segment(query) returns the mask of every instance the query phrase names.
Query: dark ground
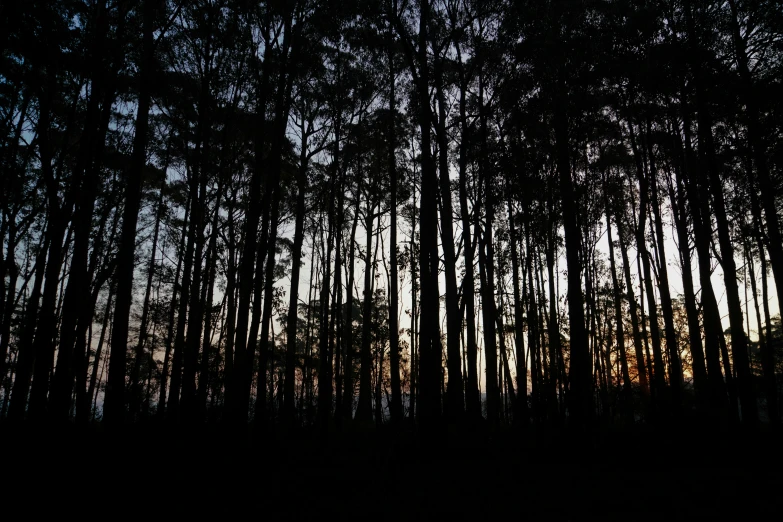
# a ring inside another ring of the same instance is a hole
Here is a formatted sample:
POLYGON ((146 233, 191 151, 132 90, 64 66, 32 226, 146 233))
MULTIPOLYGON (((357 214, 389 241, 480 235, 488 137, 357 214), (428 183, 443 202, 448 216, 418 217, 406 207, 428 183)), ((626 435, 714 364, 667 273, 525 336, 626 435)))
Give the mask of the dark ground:
POLYGON ((382 430, 354 424, 329 434, 328 443, 308 432, 266 434, 229 432, 216 428, 185 429, 141 426, 113 435, 99 427, 62 429, 0 426, 0 490, 1 518, 7 520, 48 513, 86 517, 135 518, 207 517, 226 520, 484 520, 783 520, 783 471, 781 455, 782 433, 763 428, 750 431, 691 429, 656 430, 607 428, 579 434, 507 429, 445 429, 436 440, 427 444, 410 429, 382 430))

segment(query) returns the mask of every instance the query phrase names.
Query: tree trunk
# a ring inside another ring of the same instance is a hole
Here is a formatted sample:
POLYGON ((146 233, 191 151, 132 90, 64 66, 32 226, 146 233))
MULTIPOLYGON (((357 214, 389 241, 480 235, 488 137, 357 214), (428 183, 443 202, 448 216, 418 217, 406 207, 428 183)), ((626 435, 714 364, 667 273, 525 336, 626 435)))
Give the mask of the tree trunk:
MULTIPOLYGON (((720 316, 710 278, 711 274, 710 252, 709 248, 712 236, 708 188, 704 183, 705 177, 703 170, 703 157, 697 158, 692 149, 691 128, 691 110, 684 91, 684 86, 681 86, 681 106, 683 121, 686 167, 686 186, 691 207, 691 213, 694 223, 694 235, 699 261, 699 270, 704 312, 705 347, 708 377, 710 385, 711 403, 716 415, 725 414, 726 387, 721 376, 720 355, 721 345, 725 344, 720 316)), ((685 7, 685 11, 688 34, 688 43, 693 57, 697 55, 697 46, 690 0, 685 7)), ((729 395, 733 402, 733 393, 730 382, 731 377, 730 372, 726 372, 726 383, 729 389, 729 395)), ((694 76, 698 79, 700 67, 695 66, 694 76)), ((703 137, 707 138, 705 125, 701 125, 703 137)), ((700 147, 700 156, 706 154, 701 145, 707 146, 701 142, 700 147)))
POLYGON ((639 220, 634 229, 638 255, 641 260, 643 269, 644 289, 646 290, 650 335, 652 343, 653 371, 652 381, 653 385, 652 393, 659 413, 668 412, 668 391, 666 387, 665 372, 662 354, 657 305, 655 297, 649 251, 647 249, 645 233, 650 192, 650 184, 645 172, 642 153, 637 146, 633 122, 629 122, 630 141, 635 158, 640 199, 639 204, 639 220))
POLYGON ((683 379, 681 364, 674 325, 673 308, 669 285, 668 271, 666 259, 665 243, 658 191, 657 171, 652 141, 651 123, 648 115, 646 136, 651 194, 651 204, 655 226, 655 235, 657 242, 659 286, 661 310, 664 320, 666 342, 669 359, 669 382, 671 394, 671 404, 674 414, 678 416, 681 408, 683 379))
POLYGON ((130 418, 135 419, 139 412, 142 391, 139 379, 141 363, 144 356, 144 347, 146 340, 151 294, 160 224, 162 217, 164 206, 163 187, 161 186, 158 199, 150 258, 147 269, 147 278, 139 330, 139 337, 136 345, 133 366, 130 377, 131 391, 131 395, 129 398, 130 418))
POLYGON ((259 399, 255 406, 255 421, 263 425, 266 421, 266 404, 260 392, 266 388, 266 368, 268 357, 269 332, 272 313, 276 245, 279 216, 280 192, 280 177, 282 166, 282 157, 285 144, 285 135, 291 103, 291 93, 293 81, 289 72, 291 65, 291 49, 295 48, 296 42, 292 42, 292 24, 293 8, 288 8, 285 13, 282 55, 278 78, 276 108, 271 157, 267 187, 267 193, 271 198, 271 209, 268 234, 268 244, 263 245, 267 251, 267 261, 265 266, 263 312, 261 327, 258 378, 259 399))
POLYGON ((571 171, 568 120, 565 104, 565 80, 560 78, 558 89, 560 98, 555 107, 554 122, 557 157, 557 168, 559 179, 561 199, 564 203, 562 207, 565 236, 566 257, 568 270, 568 295, 571 361, 569 375, 569 399, 570 422, 577 427, 587 423, 591 401, 589 349, 585 321, 581 280, 581 263, 579 254, 581 242, 581 235, 575 211, 576 201, 571 171))
MULTIPOLYGON (((678 237, 679 254, 682 270, 683 292, 688 324, 689 336, 689 347, 691 354, 694 386, 698 401, 703 401, 707 396, 707 375, 702 344, 701 331, 693 283, 690 241, 687 225, 687 215, 685 198, 682 186, 681 165, 676 165, 675 172, 677 189, 676 194, 670 180, 669 190, 672 212, 678 237)), ((681 147, 678 134, 676 140, 681 147)))
MULTIPOLYGON (((256 257, 263 258, 258 243, 258 231, 262 209, 267 209, 268 197, 265 192, 262 198, 262 179, 265 179, 264 164, 261 159, 265 157, 266 133, 266 109, 270 78, 270 66, 268 60, 264 60, 260 77, 256 79, 256 131, 253 137, 253 149, 256 160, 250 181, 249 192, 250 204, 246 213, 243 234, 243 241, 237 283, 239 290, 238 312, 233 347, 234 353, 230 380, 227 386, 225 419, 228 424, 238 428, 244 426, 247 421, 249 390, 252 379, 252 369, 255 345, 255 337, 248 339, 249 314, 245 312, 251 309, 251 297, 261 271, 256 275, 256 257), (262 206, 251 202, 263 201, 262 206)), ((265 49, 269 44, 269 35, 265 34, 265 49)), ((256 302, 260 297, 260 293, 256 291, 256 302)), ((262 260, 258 259, 258 265, 262 265, 262 260)))
POLYGON ((458 422, 464 414, 464 388, 460 360, 460 347, 461 317, 459 311, 459 301, 456 277, 456 263, 455 244, 453 232, 453 217, 451 187, 448 159, 448 143, 445 98, 442 83, 442 64, 436 58, 435 73, 436 95, 439 113, 435 123, 439 159, 440 209, 440 217, 441 243, 443 252, 446 293, 447 362, 448 384, 445 400, 445 411, 449 422, 458 422))
POLYGON ((610 207, 608 193, 608 186, 605 185, 605 206, 609 252, 610 268, 612 281, 613 301, 617 333, 616 332, 617 345, 620 357, 620 364, 623 381, 622 408, 626 417, 633 421, 633 406, 632 383, 630 376, 625 348, 625 336, 623 324, 622 305, 622 295, 617 274, 614 252, 614 244, 612 238, 612 231, 610 207))
MULTIPOLYGON (((487 163, 487 145, 488 137, 486 109, 483 100, 484 93, 483 78, 479 77, 480 118, 481 132, 479 172, 479 182, 482 186, 485 205, 485 227, 483 232, 477 240, 479 244, 479 264, 482 304, 482 321, 484 333, 486 393, 487 401, 487 419, 491 425, 497 424, 500 407, 500 391, 498 381, 496 315, 494 266, 495 262, 493 236, 495 202, 494 193, 495 189, 487 163)), ((474 218, 477 222, 480 214, 475 210, 474 218)), ((476 234, 479 235, 479 225, 475 223, 476 234)))
MULTIPOLYGON (((207 260, 206 264, 207 270, 206 297, 204 301, 206 308, 203 321, 203 343, 198 372, 198 383, 196 411, 195 416, 202 421, 206 419, 208 392, 210 377, 210 366, 211 340, 213 328, 212 324, 214 288, 217 269, 217 246, 218 226, 224 182, 221 171, 218 185, 214 213, 211 225, 211 234, 207 252, 207 260)), ((224 301, 233 294, 227 293, 224 296, 224 301)))
POLYGON ((359 216, 360 192, 357 184, 356 198, 356 202, 349 244, 348 263, 347 291, 345 307, 345 359, 343 375, 344 386, 343 407, 342 416, 347 419, 351 419, 353 415, 354 385, 353 378, 353 358, 354 354, 353 325, 353 291, 355 272, 355 239, 359 216))
POLYGON ((365 213, 366 246, 365 257, 364 292, 362 323, 362 332, 360 358, 360 369, 359 396, 356 414, 356 420, 363 421, 372 421, 371 384, 371 371, 372 365, 371 346, 371 329, 373 264, 372 246, 373 224, 375 217, 373 213, 376 206, 368 201, 365 213))
MULTIPOLYGON (((389 405, 391 422, 398 425, 402 420, 403 415, 400 376, 400 357, 398 312, 399 308, 398 287, 399 283, 397 245, 397 186, 396 143, 396 118, 395 81, 396 77, 394 65, 391 41, 393 35, 389 34, 390 42, 388 50, 389 56, 389 126, 388 145, 389 149, 388 162, 390 181, 390 210, 391 214, 390 235, 390 266, 389 312, 390 352, 390 369, 391 401, 389 405)), ((348 287, 349 292, 353 291, 348 287)))
POLYGON ((172 344, 174 339, 175 323, 175 315, 178 307, 177 294, 179 288, 180 299, 182 299, 182 289, 184 282, 184 277, 180 279, 181 274, 185 257, 185 243, 186 239, 189 235, 188 228, 190 212, 190 194, 185 206, 185 212, 180 239, 180 243, 177 252, 177 262, 169 311, 167 333, 165 343, 165 349, 158 402, 157 416, 162 419, 166 410, 166 403, 171 361, 172 344))
POLYGON ((36 257, 34 272, 35 272, 33 287, 26 304, 18 351, 14 383, 8 414, 9 421, 18 422, 24 420, 30 386, 31 375, 35 359, 34 342, 41 291, 46 265, 47 253, 49 249, 50 237, 48 231, 46 231, 36 257))
POLYGON ((302 139, 300 147, 300 164, 297 173, 297 190, 294 238, 292 254, 292 267, 287 326, 287 341, 285 365, 284 400, 282 416, 284 421, 290 422, 294 416, 294 398, 295 370, 297 359, 296 351, 297 347, 297 337, 299 286, 303 240, 304 240, 305 196, 307 189, 307 144, 306 119, 303 110, 302 119, 302 139))
POLYGON ((459 61, 460 87, 459 113, 461 138, 459 148, 459 185, 460 213, 462 224, 463 251, 465 267, 465 275, 463 279, 463 299, 466 311, 466 341, 467 377, 465 393, 467 414, 472 420, 481 416, 481 408, 479 395, 477 366, 478 360, 476 341, 475 306, 474 257, 474 250, 475 242, 472 241, 470 228, 471 224, 468 206, 467 179, 468 149, 467 86, 459 46, 457 46, 457 53, 459 61))
MULTIPOLYGON (((753 189, 751 189, 751 205, 753 217, 753 233, 755 237, 761 266, 762 298, 766 330, 766 336, 764 333, 757 303, 757 320, 759 331, 764 387, 767 401, 770 423, 776 425, 780 423, 780 417, 777 384, 777 378, 775 374, 775 360, 773 350, 770 344, 772 337, 767 284, 767 265, 760 221, 760 211, 758 199, 753 189)), ((754 303, 756 299, 755 277, 751 271, 753 287, 754 303)), ((751 267, 753 266, 751 259, 751 267)))
MULTIPOLYGON (((514 402, 515 408, 514 414, 515 422, 525 425, 528 419, 527 402, 527 367, 525 361, 525 355, 523 329, 523 304, 520 297, 520 283, 518 249, 518 241, 515 223, 515 218, 512 208, 510 193, 507 200, 512 268, 512 275, 514 318, 514 335, 516 351, 516 370, 517 392, 519 400, 514 402)), ((535 298, 531 295, 531 301, 535 308, 535 298)), ((529 313, 529 317, 535 317, 535 315, 529 313)), ((524 284, 524 273, 522 280, 524 284)))
POLYGON ((117 279, 117 301, 114 318, 104 414, 104 419, 108 426, 115 427, 122 425, 125 412, 125 377, 128 334, 128 323, 132 298, 132 292, 135 251, 136 227, 141 200, 142 176, 146 161, 146 153, 148 126, 153 78, 154 42, 153 38, 154 24, 154 3, 150 0, 145 0, 143 4, 143 57, 140 69, 140 83, 134 141, 130 167, 126 174, 126 199, 123 217, 123 224, 118 254, 117 279))
POLYGON ((748 141, 753 152, 753 161, 756 168, 755 173, 759 184, 762 203, 766 219, 766 228, 769 238, 768 247, 772 269, 776 285, 779 309, 783 311, 783 238, 781 234, 776 200, 777 192, 774 181, 771 177, 760 117, 759 100, 765 99, 757 91, 750 69, 746 43, 741 34, 736 0, 728 1, 732 13, 731 22, 732 41, 734 45, 735 59, 741 82, 739 92, 745 108, 748 141))
POLYGON ((441 392, 440 388, 442 356, 439 328, 438 252, 437 229, 437 180, 435 164, 431 154, 431 113, 429 105, 429 67, 427 55, 430 11, 429 0, 419 0, 420 10, 418 44, 418 75, 417 90, 419 110, 418 118, 421 135, 421 149, 422 175, 420 205, 420 248, 419 253, 420 303, 421 314, 418 351, 420 359, 419 378, 419 416, 422 429, 428 436, 434 434, 441 415, 441 392))
POLYGON ((623 267, 627 292, 627 298, 629 302, 633 342, 637 365, 637 372, 641 390, 642 398, 645 408, 645 415, 649 414, 648 410, 650 397, 650 390, 642 344, 642 339, 639 321, 638 307, 633 290, 633 282, 631 276, 631 267, 628 256, 627 244, 625 238, 622 216, 617 215, 616 220, 620 250, 623 262, 623 267))

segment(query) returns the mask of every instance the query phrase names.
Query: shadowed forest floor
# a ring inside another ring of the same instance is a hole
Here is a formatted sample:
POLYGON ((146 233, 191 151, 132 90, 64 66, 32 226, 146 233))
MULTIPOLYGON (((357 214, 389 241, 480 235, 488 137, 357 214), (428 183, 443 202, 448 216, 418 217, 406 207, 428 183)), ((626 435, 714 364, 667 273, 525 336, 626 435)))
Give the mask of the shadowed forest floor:
POLYGON ((311 433, 258 435, 205 430, 164 429, 142 426, 113 437, 94 427, 80 432, 70 429, 58 434, 0 429, 4 457, 2 494, 6 508, 21 500, 32 513, 55 511, 61 514, 103 509, 107 515, 171 516, 208 515, 230 520, 241 516, 272 520, 647 520, 780 520, 782 495, 780 434, 765 430, 750 432, 607 430, 577 437, 567 433, 518 433, 509 429, 464 431, 451 429, 430 448, 410 431, 368 430, 346 425, 341 434, 331 433, 326 445, 311 433))

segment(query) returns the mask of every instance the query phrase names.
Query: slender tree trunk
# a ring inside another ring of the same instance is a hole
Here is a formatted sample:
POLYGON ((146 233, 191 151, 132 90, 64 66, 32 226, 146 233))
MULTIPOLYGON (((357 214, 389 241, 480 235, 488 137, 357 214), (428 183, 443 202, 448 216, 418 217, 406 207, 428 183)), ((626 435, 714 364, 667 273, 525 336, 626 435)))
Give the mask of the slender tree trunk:
POLYGON ((14 382, 8 414, 9 421, 18 422, 24 420, 28 399, 28 395, 30 388, 30 380, 35 359, 34 342, 38 313, 38 308, 41 297, 42 286, 46 265, 47 253, 49 249, 50 237, 47 230, 44 235, 36 257, 34 272, 35 273, 33 286, 25 308, 23 325, 20 337, 14 382))
POLYGON ((108 426, 116 427, 122 424, 125 412, 125 377, 128 334, 128 323, 132 298, 133 275, 135 252, 136 227, 141 200, 142 175, 146 162, 146 151, 151 95, 154 53, 153 27, 154 21, 154 3, 150 0, 145 0, 143 4, 143 57, 140 69, 140 89, 138 101, 133 150, 130 167, 126 175, 126 196, 119 250, 117 256, 117 300, 112 331, 111 348, 104 415, 104 419, 108 426))
POLYGON ((766 219, 766 228, 769 238, 768 247, 772 269, 776 285, 779 309, 783 311, 783 238, 781 234, 776 199, 778 193, 770 173, 766 147, 760 117, 759 101, 765 98, 758 93, 750 68, 746 42, 742 37, 736 0, 728 0, 732 15, 730 23, 736 63, 741 82, 739 91, 745 110, 748 138, 752 151, 756 177, 759 183, 762 203, 766 219))
POLYGON ((732 361, 737 373, 737 389, 741 407, 743 423, 754 426, 758 421, 757 406, 748 357, 747 338, 744 328, 744 322, 737 280, 737 270, 734 258, 733 240, 730 235, 728 218, 725 207, 723 188, 715 162, 710 116, 705 107, 699 107, 699 134, 700 152, 704 151, 709 179, 708 183, 712 193, 713 209, 716 218, 719 244, 721 252, 721 263, 723 270, 731 333, 732 361))
MULTIPOLYGON (((546 251, 548 288, 549 298, 548 344, 550 351, 549 381, 548 386, 547 401, 551 404, 549 413, 553 415, 557 412, 558 392, 558 380, 563 387, 566 382, 558 376, 566 370, 560 366, 560 354, 562 350, 557 302, 558 296, 555 286, 555 258, 557 254, 557 248, 555 240, 555 221, 550 209, 550 230, 548 230, 548 243, 546 251)), ((564 398, 561 392, 560 399, 564 398)), ((557 420, 553 416, 551 420, 557 420)))
POLYGON ((448 144, 445 99, 442 84, 442 64, 436 59, 435 70, 436 97, 438 104, 438 117, 436 121, 436 131, 439 161, 438 165, 440 190, 441 243, 443 252, 446 293, 447 358, 448 384, 446 395, 445 412, 450 422, 459 421, 464 414, 464 387, 460 361, 460 347, 461 317, 459 313, 459 301, 456 277, 456 263, 455 244, 453 232, 453 217, 451 187, 448 158, 448 144))
POLYGON ((668 271, 666 259, 665 243, 658 191, 657 171, 652 143, 652 136, 651 123, 648 115, 646 137, 649 161, 648 160, 651 194, 650 204, 652 208, 655 227, 655 235, 657 242, 657 250, 659 261, 657 268, 659 276, 659 288, 661 304, 661 310, 664 320, 666 342, 669 359, 669 382, 671 393, 671 402, 674 414, 678 415, 681 409, 683 380, 681 364, 676 338, 674 323, 672 299, 670 293, 668 271))
MULTIPOLYGON (((693 152, 691 134, 691 109, 686 96, 682 86, 681 105, 684 135, 686 172, 686 186, 691 207, 691 213, 694 224, 694 237, 699 260, 699 270, 704 314, 705 348, 711 403, 716 416, 726 412, 726 389, 728 384, 729 394, 733 403, 733 393, 730 382, 731 377, 730 372, 726 372, 726 385, 721 375, 720 360, 721 345, 725 344, 720 316, 711 281, 710 245, 712 232, 707 189, 703 182, 701 161, 693 152)), ((695 39, 690 0, 685 7, 688 30, 688 42, 694 57, 697 50, 695 39)))
POLYGON ((356 202, 349 244, 348 263, 347 291, 345 309, 345 359, 343 375, 344 387, 343 408, 343 412, 342 416, 347 419, 351 419, 353 415, 353 405, 354 393, 353 370, 354 343, 353 336, 353 297, 354 299, 353 291, 355 272, 355 239, 359 215, 360 191, 357 185, 356 198, 356 202))
POLYGON ((291 49, 296 47, 296 42, 292 42, 292 28, 293 6, 286 10, 284 25, 284 36, 282 50, 282 62, 280 66, 277 90, 276 111, 274 129, 274 136, 267 188, 267 192, 271 197, 271 209, 268 236, 268 244, 263 245, 267 251, 267 261, 265 267, 263 312, 261 327, 258 379, 259 398, 255 406, 255 421, 263 425, 266 421, 266 404, 260 392, 265 389, 267 371, 269 332, 272 313, 276 243, 279 217, 280 191, 280 177, 282 166, 282 157, 285 144, 285 135, 291 103, 291 92, 293 83, 289 69, 292 60, 291 49))
POLYGON ((617 274, 614 252, 614 245, 612 237, 611 215, 610 210, 609 198, 607 192, 609 187, 605 187, 605 199, 608 242, 609 248, 610 270, 611 271, 614 307, 617 334, 616 335, 618 351, 619 350, 621 371, 623 380, 623 413, 633 421, 633 406, 632 383, 630 376, 625 348, 625 336, 623 324, 622 303, 622 294, 617 274))
POLYGON ((284 421, 292 421, 294 414, 294 395, 297 355, 297 331, 298 317, 299 283, 301 267, 302 247, 304 239, 305 198, 307 188, 307 170, 308 166, 306 120, 303 110, 302 119, 302 139, 300 147, 300 163, 297 175, 297 192, 295 226, 292 256, 292 267, 287 326, 287 341, 285 367, 283 416, 284 421))
MULTIPOLYGON (((261 258, 258 240, 258 231, 262 210, 267 208, 268 198, 265 193, 262 199, 262 179, 265 179, 264 162, 258 160, 265 157, 266 135, 266 109, 270 79, 270 67, 268 60, 264 60, 260 76, 256 78, 256 130, 253 151, 257 160, 250 179, 249 196, 250 204, 246 213, 243 234, 243 241, 237 280, 239 291, 238 311, 233 348, 234 353, 230 380, 227 386, 225 420, 230 425, 241 427, 247 423, 248 405, 255 345, 255 337, 248 338, 249 315, 245 312, 251 308, 251 298, 254 289, 259 283, 256 271, 257 254, 261 258), (263 201, 262 206, 253 202, 263 201)), ((269 35, 265 34, 265 49, 269 46, 269 35)), ((256 302, 260 297, 260 293, 256 291, 256 302)), ((262 260, 258 258, 258 265, 262 265, 262 260)))
POLYGON ((468 150, 467 93, 467 86, 459 46, 457 46, 457 53, 459 61, 460 87, 459 113, 460 123, 459 164, 459 192, 465 274, 463 281, 463 299, 465 303, 466 317, 466 348, 467 368, 465 393, 467 414, 472 420, 481 416, 480 400, 478 386, 476 332, 475 316, 474 241, 472 241, 470 228, 471 224, 468 202, 467 180, 468 150))
MULTIPOLYGON (((517 392, 520 400, 514 402, 515 406, 514 418, 516 423, 527 424, 528 415, 527 406, 527 367, 525 363, 525 356, 523 326, 523 304, 520 297, 520 283, 518 249, 518 241, 515 221, 510 194, 507 200, 512 268, 512 280, 514 305, 514 335, 516 351, 516 370, 517 392)), ((530 297, 535 307, 535 299, 530 297)), ((524 273, 522 279, 524 285, 524 273)), ((534 318, 535 315, 528 315, 534 318)))
POLYGON ((236 259, 234 208, 237 199, 236 192, 232 190, 232 195, 227 200, 227 223, 228 233, 226 249, 227 253, 226 272, 227 315, 225 319, 226 330, 224 358, 224 372, 223 376, 224 388, 223 394, 224 410, 228 407, 227 400, 229 389, 233 383, 234 363, 234 345, 236 333, 237 312, 236 259))
POLYGON ((166 410, 166 403, 171 361, 172 344, 174 339, 175 325, 175 316, 178 306, 178 289, 179 291, 179 299, 182 300, 182 288, 184 284, 184 278, 180 278, 185 257, 184 253, 185 251, 186 238, 189 237, 188 227, 190 212, 190 202, 188 198, 185 208, 185 215, 182 228, 179 247, 177 251, 177 262, 169 311, 167 333, 165 343, 165 349, 163 365, 161 377, 157 414, 159 418, 163 418, 166 410))
POLYGON ((633 122, 629 122, 630 140, 636 163, 640 199, 639 204, 639 220, 634 229, 638 255, 643 268, 644 290, 646 290, 650 335, 652 344, 653 366, 653 374, 651 378, 653 385, 652 393, 659 413, 668 412, 668 405, 664 366, 662 354, 657 305, 655 297, 649 253, 646 242, 645 233, 650 192, 650 184, 644 169, 642 154, 637 145, 633 122))
MULTIPOLYGON (((403 419, 402 398, 400 376, 400 353, 398 315, 399 305, 398 288, 399 284, 397 244, 397 194, 396 133, 396 114, 395 83, 396 77, 391 42, 392 35, 389 33, 390 43, 388 50, 389 56, 389 126, 388 145, 389 149, 388 164, 390 179, 390 210, 391 214, 390 233, 390 266, 389 312, 390 352, 390 377, 391 391, 390 416, 392 423, 399 424, 403 419)), ((348 291, 352 292, 349 286, 348 291)))
MULTIPOLYGON (((46 262, 45 281, 33 348, 35 359, 33 367, 33 380, 31 388, 28 411, 30 419, 42 420, 46 417, 47 397, 50 385, 50 375, 54 362, 57 322, 57 297, 63 263, 63 251, 67 252, 67 247, 64 248, 63 241, 70 214, 70 203, 60 203, 57 191, 50 188, 48 192, 49 208, 48 214, 50 234, 48 257, 46 262)), ((39 126, 44 125, 39 131, 39 145, 42 167, 49 184, 53 184, 54 177, 48 136, 50 115, 48 108, 41 108, 39 126)))
POLYGON ((438 252, 437 229, 437 180, 435 164, 431 154, 431 113, 429 105, 429 67, 427 54, 430 11, 429 0, 419 0, 420 12, 417 56, 418 70, 417 94, 419 101, 419 125, 421 133, 421 145, 422 177, 420 203, 420 236, 419 263, 421 324, 418 347, 420 360, 418 389, 420 395, 419 414, 422 430, 429 435, 433 435, 441 417, 441 392, 440 388, 442 356, 439 327, 438 252))
POLYGON ((74 349, 75 344, 83 348, 77 341, 77 329, 80 311, 90 308, 90 293, 83 290, 90 282, 89 260, 88 255, 98 181, 98 162, 102 151, 109 120, 108 110, 101 110, 100 102, 110 106, 114 97, 111 88, 107 88, 108 76, 103 58, 108 28, 105 3, 100 1, 97 5, 96 25, 92 43, 91 56, 93 67, 90 93, 80 147, 71 183, 79 187, 75 194, 76 210, 74 216, 74 245, 72 261, 68 276, 68 284, 65 290, 61 332, 55 371, 53 375, 49 404, 49 416, 57 422, 65 422, 69 417, 71 397, 77 370, 83 364, 84 354, 74 349))
POLYGON ((371 330, 373 266, 374 260, 371 253, 372 249, 373 223, 375 218, 374 213, 375 204, 368 201, 365 213, 365 222, 366 240, 364 286, 364 295, 362 321, 362 331, 360 361, 360 378, 359 397, 355 420, 368 421, 372 420, 371 387, 371 367, 372 363, 371 348, 371 330))
MULTIPOLYGON (((0 382, 4 382, 10 365, 6 363, 9 353, 9 340, 11 333, 11 323, 14 313, 17 291, 16 293, 19 271, 15 259, 16 233, 15 228, 15 223, 11 222, 8 235, 8 253, 7 257, 9 266, 8 271, 9 281, 7 293, 4 299, 0 300, 0 304, 2 304, 2 312, 0 315, 0 382)), ((8 401, 7 392, 4 396, 5 401, 8 401)), ((1 258, 0 264, 5 264, 1 258)))
POLYGON ((560 98, 555 107, 554 121, 557 156, 557 168, 559 179, 561 199, 564 203, 562 207, 564 224, 566 255, 568 270, 568 295, 571 361, 569 375, 569 400, 570 422, 577 426, 587 423, 591 401, 589 349, 585 321, 581 280, 581 264, 579 252, 582 239, 575 211, 577 206, 571 171, 568 119, 565 104, 565 81, 562 77, 559 81, 560 98))
MULTIPOLYGON (((211 225, 211 234, 207 251, 207 276, 205 306, 203 325, 203 343, 198 371, 198 384, 195 416, 202 421, 206 419, 208 392, 210 381, 210 355, 212 351, 213 311, 214 286, 217 273, 217 246, 218 226, 224 182, 221 171, 216 197, 215 207, 211 225)), ((224 297, 224 301, 232 294, 226 293, 224 297)))
POLYGON ((682 271, 683 292, 689 331, 688 338, 691 355, 694 386, 697 398, 700 402, 707 397, 707 375, 702 345, 701 330, 698 314, 693 283, 690 240, 687 225, 687 216, 685 198, 682 192, 682 184, 679 166, 675 168, 677 190, 675 195, 674 187, 670 184, 669 189, 672 212, 678 237, 679 254, 682 271))
POLYGON ((323 275, 321 283, 320 300, 319 359, 318 384, 318 398, 317 423, 324 431, 332 412, 332 383, 331 366, 329 360, 329 300, 331 285, 331 261, 333 245, 334 211, 333 201, 330 205, 326 253, 323 262, 323 275))
POLYGON ((163 188, 161 187, 159 194, 157 205, 155 226, 154 227, 150 258, 147 269, 147 278, 139 330, 139 337, 136 346, 133 366, 130 377, 131 391, 131 396, 129 397, 130 411, 130 418, 133 419, 138 415, 141 402, 141 395, 142 391, 139 379, 142 359, 144 358, 144 345, 146 341, 151 294, 160 224, 162 217, 164 206, 163 188))
MULTIPOLYGON (((211 102, 210 87, 211 66, 208 62, 202 75, 198 126, 196 132, 195 171, 191 175, 190 189, 193 194, 191 216, 195 238, 194 269, 190 292, 189 314, 187 320, 187 332, 182 359, 181 412, 182 419, 189 424, 195 421, 198 411, 196 376, 198 371, 198 359, 202 338, 205 302, 203 275, 204 277, 203 259, 206 240, 205 235, 205 227, 207 218, 207 180, 209 165, 210 133, 209 129, 211 121, 209 116, 211 102)), ((209 56, 211 44, 211 27, 207 27, 208 34, 205 45, 205 54, 209 56)), ((222 184, 217 193, 215 212, 219 212, 222 184)))
MULTIPOLYGON (((190 189, 189 204, 190 225, 188 229, 187 241, 183 256, 184 260, 178 307, 176 334, 174 340, 171 369, 171 379, 167 402, 167 417, 172 420, 178 420, 180 415, 180 393, 182 386, 182 368, 186 343, 186 332, 189 304, 192 306, 197 299, 192 297, 193 289, 193 269, 197 262, 196 271, 200 274, 201 258, 195 259, 196 236, 200 233, 199 219, 193 217, 198 211, 198 191, 190 189)), ((194 316, 193 320, 199 320, 194 316)))
MULTIPOLYGON (((762 237, 759 203, 754 190, 751 190, 751 205, 753 216, 753 234, 756 239, 756 244, 760 261, 762 288, 762 298, 766 331, 764 336, 760 315, 756 303, 757 313, 756 311, 761 346, 762 368, 765 392, 767 399, 770 423, 776 425, 780 423, 780 416, 777 386, 777 378, 775 374, 775 360, 773 350, 770 344, 773 339, 771 328, 767 282, 767 265, 764 244, 762 237)), ((755 277, 751 272, 753 287, 754 301, 756 300, 755 277)), ((751 259, 751 267, 753 266, 751 259)))
MULTIPOLYGON (((500 390, 498 382, 496 317, 497 313, 495 299, 495 280, 494 273, 495 263, 493 235, 495 203, 494 192, 495 188, 487 164, 487 146, 488 136, 486 107, 483 100, 484 92, 483 77, 479 77, 479 86, 481 138, 480 144, 479 182, 482 186, 485 205, 485 225, 483 233, 477 239, 479 246, 479 264, 482 304, 482 319, 484 332, 486 393, 487 399, 487 419, 491 425, 497 424, 500 407, 500 390)), ((476 234, 479 234, 478 222, 476 224, 476 234)), ((473 219, 478 220, 478 211, 473 219)))
POLYGON ((634 288, 631 276, 631 267, 628 256, 627 244, 625 238, 622 216, 618 215, 616 221, 620 249, 622 260, 630 312, 633 342, 637 365, 637 372, 641 390, 643 402, 645 406, 645 414, 649 414, 648 407, 649 409, 650 390, 642 344, 642 338, 639 321, 638 305, 636 301, 633 289, 634 288))

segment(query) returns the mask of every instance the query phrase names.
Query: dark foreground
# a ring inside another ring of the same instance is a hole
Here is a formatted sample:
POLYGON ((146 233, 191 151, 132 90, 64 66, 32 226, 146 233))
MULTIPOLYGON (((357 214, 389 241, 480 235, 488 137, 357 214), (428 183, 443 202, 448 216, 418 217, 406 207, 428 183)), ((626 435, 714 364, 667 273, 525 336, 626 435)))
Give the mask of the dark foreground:
POLYGON ((0 517, 6 520, 47 513, 84 517, 133 518, 209 517, 224 520, 592 520, 783 520, 783 474, 780 432, 769 430, 735 431, 687 428, 658 430, 608 428, 582 433, 448 428, 433 442, 424 441, 410 429, 376 430, 368 426, 348 425, 329 433, 327 442, 315 433, 276 433, 229 432, 221 428, 176 429, 151 426, 129 428, 112 435, 99 427, 62 429, 1 426, 0 517))

